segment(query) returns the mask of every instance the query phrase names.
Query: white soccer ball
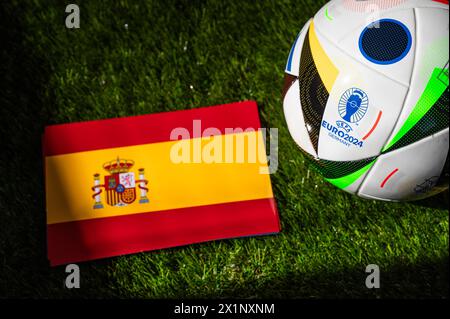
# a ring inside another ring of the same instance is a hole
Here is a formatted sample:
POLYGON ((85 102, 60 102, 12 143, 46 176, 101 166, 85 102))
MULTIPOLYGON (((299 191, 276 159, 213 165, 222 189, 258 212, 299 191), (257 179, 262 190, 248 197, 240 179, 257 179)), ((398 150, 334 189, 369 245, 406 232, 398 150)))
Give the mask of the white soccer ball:
POLYGON ((329 182, 346 191, 365 198, 393 201, 414 200, 430 196, 448 188, 449 180, 449 73, 449 17, 448 2, 444 0, 389 0, 379 1, 335 0, 329 2, 303 27, 293 45, 287 61, 283 102, 285 116, 290 134, 301 149, 329 182))

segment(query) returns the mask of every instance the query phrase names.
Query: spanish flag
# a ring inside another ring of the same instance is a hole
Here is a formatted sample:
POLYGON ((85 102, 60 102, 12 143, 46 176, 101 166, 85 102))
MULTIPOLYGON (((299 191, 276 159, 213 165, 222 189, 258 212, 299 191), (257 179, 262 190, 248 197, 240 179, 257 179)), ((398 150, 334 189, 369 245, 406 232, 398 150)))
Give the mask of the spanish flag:
POLYGON ((251 101, 232 104, 139 116, 47 126, 43 138, 43 151, 45 159, 45 187, 46 195, 48 256, 51 265, 57 265, 178 246, 227 238, 278 233, 280 229, 278 213, 272 191, 262 133, 256 103, 251 101))

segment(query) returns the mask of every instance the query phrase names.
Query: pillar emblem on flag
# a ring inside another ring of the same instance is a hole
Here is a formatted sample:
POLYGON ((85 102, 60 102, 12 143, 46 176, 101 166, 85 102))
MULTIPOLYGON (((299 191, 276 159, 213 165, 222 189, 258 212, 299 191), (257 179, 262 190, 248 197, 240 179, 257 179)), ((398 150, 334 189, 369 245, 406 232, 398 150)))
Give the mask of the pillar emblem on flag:
POLYGON ((104 163, 103 168, 110 174, 104 176, 104 184, 100 184, 100 174, 94 174, 94 184, 91 189, 95 193, 91 196, 94 200, 93 209, 99 209, 103 208, 102 198, 103 196, 109 206, 126 206, 132 204, 137 198, 137 192, 136 188, 139 188, 140 194, 139 203, 141 204, 149 202, 147 195, 148 190, 147 186, 148 182, 145 178, 145 172, 143 168, 138 168, 138 180, 132 170, 135 163, 131 160, 121 159, 118 157, 117 159, 104 163), (103 191, 102 188, 106 189, 102 196, 103 191))

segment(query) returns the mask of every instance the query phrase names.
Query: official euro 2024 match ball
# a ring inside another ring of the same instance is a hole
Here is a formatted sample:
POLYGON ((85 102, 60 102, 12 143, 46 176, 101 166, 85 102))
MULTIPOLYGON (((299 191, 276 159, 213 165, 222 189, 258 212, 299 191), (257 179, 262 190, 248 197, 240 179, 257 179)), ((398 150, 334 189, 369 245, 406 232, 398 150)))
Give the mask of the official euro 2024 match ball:
POLYGON ((292 45, 285 68, 285 85, 283 91, 283 107, 289 131, 295 142, 327 181, 348 192, 365 198, 392 201, 416 200, 430 196, 447 189, 449 184, 449 61, 449 19, 448 0, 393 0, 377 1, 335 0, 329 2, 311 19, 305 24, 292 45))

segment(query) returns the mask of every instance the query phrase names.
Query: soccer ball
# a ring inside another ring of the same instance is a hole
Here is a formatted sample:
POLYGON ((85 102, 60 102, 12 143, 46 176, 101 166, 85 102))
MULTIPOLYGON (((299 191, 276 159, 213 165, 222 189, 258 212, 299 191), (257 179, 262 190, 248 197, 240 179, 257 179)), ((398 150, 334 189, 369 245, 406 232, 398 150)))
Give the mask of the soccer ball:
POLYGON ((365 198, 393 201, 415 200, 430 196, 449 188, 449 21, 448 0, 384 0, 377 1, 335 0, 326 4, 301 30, 290 51, 285 70, 285 85, 283 91, 283 107, 289 131, 293 139, 327 181, 344 190, 365 198))

